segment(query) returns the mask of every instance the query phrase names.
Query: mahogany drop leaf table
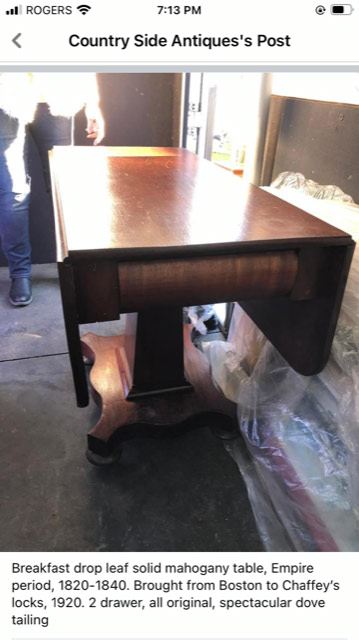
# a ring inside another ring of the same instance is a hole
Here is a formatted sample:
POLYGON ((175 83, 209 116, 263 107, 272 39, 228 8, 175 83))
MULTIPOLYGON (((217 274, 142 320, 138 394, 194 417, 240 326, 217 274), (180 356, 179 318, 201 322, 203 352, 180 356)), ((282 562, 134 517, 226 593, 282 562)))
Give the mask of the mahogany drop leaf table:
POLYGON ((58 266, 68 346, 78 406, 86 406, 89 400, 84 354, 93 362, 89 380, 101 405, 101 418, 88 434, 88 458, 95 463, 110 462, 120 442, 140 434, 158 435, 204 425, 219 425, 230 433, 236 410, 213 385, 205 356, 191 343, 189 326, 183 326, 183 307, 205 303, 237 301, 294 369, 305 375, 317 374, 327 363, 354 246, 350 236, 255 186, 247 186, 227 171, 183 149, 134 147, 55 147, 50 158, 57 237, 58 266), (128 314, 126 334, 121 336, 100 337, 90 333, 80 339, 79 324, 117 320, 120 314, 128 314))

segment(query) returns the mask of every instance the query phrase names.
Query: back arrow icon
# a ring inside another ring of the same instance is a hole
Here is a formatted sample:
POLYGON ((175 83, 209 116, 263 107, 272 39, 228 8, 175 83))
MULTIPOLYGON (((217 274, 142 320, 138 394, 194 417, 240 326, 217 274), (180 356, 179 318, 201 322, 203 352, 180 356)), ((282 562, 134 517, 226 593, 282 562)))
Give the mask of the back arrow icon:
POLYGON ((18 41, 18 40, 22 34, 20 33, 18 33, 12 40, 13 43, 19 48, 23 47, 22 46, 18 41))

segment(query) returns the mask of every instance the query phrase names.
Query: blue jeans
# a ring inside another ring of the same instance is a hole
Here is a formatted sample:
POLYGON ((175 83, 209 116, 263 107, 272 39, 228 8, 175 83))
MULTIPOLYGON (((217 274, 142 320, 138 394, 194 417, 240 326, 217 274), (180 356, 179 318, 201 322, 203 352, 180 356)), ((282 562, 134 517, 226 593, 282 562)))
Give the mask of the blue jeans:
POLYGON ((29 133, 33 137, 39 153, 44 174, 46 188, 50 191, 50 182, 48 152, 54 145, 71 145, 72 129, 72 119, 60 116, 52 116, 46 104, 40 104, 37 109, 34 121, 27 126, 16 118, 10 116, 0 109, 0 234, 2 249, 7 259, 11 278, 30 277, 31 273, 31 248, 29 234, 29 219, 30 185, 27 169, 27 148, 29 133))

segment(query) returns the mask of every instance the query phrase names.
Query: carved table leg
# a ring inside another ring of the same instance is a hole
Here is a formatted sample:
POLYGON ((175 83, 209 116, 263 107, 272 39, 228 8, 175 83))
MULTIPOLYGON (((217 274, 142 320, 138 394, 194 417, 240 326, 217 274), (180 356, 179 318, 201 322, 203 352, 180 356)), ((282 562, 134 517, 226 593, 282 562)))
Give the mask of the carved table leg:
POLYGON ((158 330, 151 331, 151 324, 156 324, 156 314, 140 318, 137 325, 136 353, 132 359, 126 336, 104 337, 89 333, 82 337, 83 354, 94 362, 90 374, 91 385, 101 406, 101 418, 88 434, 88 459, 96 464, 103 464, 112 461, 121 442, 140 435, 155 437, 164 435, 173 436, 187 430, 204 426, 221 427, 225 433, 232 433, 235 428, 235 405, 225 399, 212 383, 207 359, 191 342, 189 325, 182 326, 177 323, 182 316, 181 310, 174 322, 175 328, 172 332, 171 323, 175 317, 172 309, 167 319, 169 323, 165 322, 166 311, 161 311, 162 319, 173 340, 177 339, 181 352, 176 345, 172 345, 170 361, 165 360, 165 350, 156 342, 160 335, 158 330), (158 350, 158 361, 154 361, 153 346, 158 350), (184 361, 185 376, 178 363, 184 361), (158 383, 150 378, 153 370, 158 383), (141 392, 138 384, 139 380, 143 383, 141 392), (145 369, 149 364, 150 370, 145 369))

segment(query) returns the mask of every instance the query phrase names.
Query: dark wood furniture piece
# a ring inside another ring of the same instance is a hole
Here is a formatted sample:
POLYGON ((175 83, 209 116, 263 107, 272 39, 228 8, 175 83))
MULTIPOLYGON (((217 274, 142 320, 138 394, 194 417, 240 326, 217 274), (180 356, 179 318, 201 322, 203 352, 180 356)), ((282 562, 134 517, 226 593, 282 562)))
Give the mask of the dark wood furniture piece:
POLYGON ((359 182, 357 178, 359 174, 358 136, 359 126, 359 105, 290 97, 286 96, 271 95, 260 184, 269 185, 281 172, 288 171, 299 172, 322 185, 330 184, 339 186, 344 192, 352 196, 355 202, 359 203, 359 182))
POLYGON ((64 148, 55 148, 50 158, 57 229, 58 263, 66 331, 78 405, 83 407, 89 402, 83 352, 95 362, 89 378, 102 403, 102 416, 89 435, 88 443, 91 461, 108 460, 117 442, 149 430, 153 434, 169 423, 183 423, 189 427, 194 413, 198 424, 218 422, 219 413, 221 423, 229 428, 235 409, 213 387, 205 357, 192 345, 187 327, 183 336, 182 308, 189 305, 237 300, 292 366, 304 375, 320 372, 328 358, 354 245, 350 236, 254 186, 244 187, 237 177, 185 150, 166 148, 64 148), (117 319, 120 313, 129 313, 126 336, 103 338, 89 334, 80 341, 79 324, 117 319))

